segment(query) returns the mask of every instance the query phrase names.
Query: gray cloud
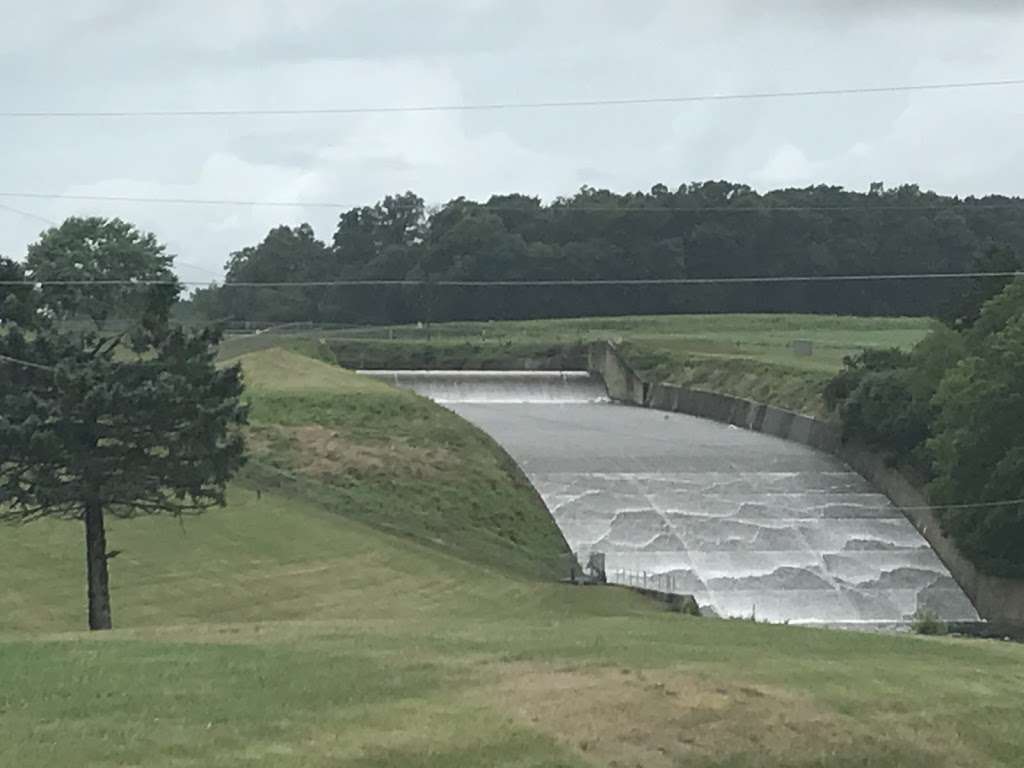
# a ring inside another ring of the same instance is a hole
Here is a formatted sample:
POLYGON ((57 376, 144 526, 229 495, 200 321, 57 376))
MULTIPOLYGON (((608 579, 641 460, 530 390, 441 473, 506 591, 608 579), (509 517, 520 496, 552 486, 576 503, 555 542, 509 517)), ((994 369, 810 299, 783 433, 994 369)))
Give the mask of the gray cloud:
MULTIPOLYGON (((1019 2, 863 2, 709 3, 662 0, 628 5, 614 0, 446 0, 437 3, 238 0, 153 4, 115 0, 55 0, 6 8, 0 34, 0 66, 13 75, 0 81, 0 100, 10 110, 375 106, 676 95, 993 79, 1024 76, 1023 19, 1019 2)), ((1024 193, 1024 154, 1020 140, 1022 87, 968 91, 519 112, 241 118, 0 121, 0 144, 5 150, 0 190, 301 201, 369 202, 389 192, 414 189, 432 201, 520 190, 550 198, 587 184, 632 190, 707 178, 731 178, 762 187, 830 183, 862 188, 872 181, 914 181, 950 194, 1024 193)), ((198 270, 182 267, 183 276, 202 281, 220 269, 229 252, 257 240, 273 225, 308 220, 328 239, 337 213, 322 210, 103 204, 5 199, 0 201, 52 220, 82 212, 123 216, 155 231, 198 270)), ((0 208, 0 252, 20 256, 42 224, 0 208)))

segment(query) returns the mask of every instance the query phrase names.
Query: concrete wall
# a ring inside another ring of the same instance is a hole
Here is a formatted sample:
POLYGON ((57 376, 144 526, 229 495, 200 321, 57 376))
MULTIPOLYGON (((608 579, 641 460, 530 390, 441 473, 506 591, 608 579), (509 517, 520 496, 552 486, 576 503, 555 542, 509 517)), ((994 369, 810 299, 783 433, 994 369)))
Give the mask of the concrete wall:
POLYGON ((838 426, 809 417, 741 398, 674 385, 645 382, 626 362, 611 343, 599 342, 591 346, 588 358, 590 371, 603 377, 611 399, 639 406, 691 415, 726 423, 793 441, 836 455, 893 501, 928 542, 975 606, 980 616, 988 621, 1016 626, 1024 623, 1024 581, 983 575, 961 554, 952 540, 943 534, 935 512, 920 489, 904 474, 886 465, 884 459, 865 447, 842 442, 838 426))
POLYGON ((620 356, 614 346, 609 343, 600 342, 590 345, 588 352, 588 370, 601 376, 608 391, 608 395, 614 400, 644 406, 646 395, 646 384, 620 356))

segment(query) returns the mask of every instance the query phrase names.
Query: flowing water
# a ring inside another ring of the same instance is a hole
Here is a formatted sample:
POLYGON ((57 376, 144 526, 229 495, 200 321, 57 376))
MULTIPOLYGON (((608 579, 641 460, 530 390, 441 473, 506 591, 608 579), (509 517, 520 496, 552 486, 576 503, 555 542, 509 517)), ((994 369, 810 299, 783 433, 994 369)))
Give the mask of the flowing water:
POLYGON ((367 373, 435 399, 494 436, 519 463, 538 490, 570 545, 584 563, 591 551, 605 554, 608 580, 649 585, 694 596, 700 605, 724 616, 746 616, 797 623, 904 624, 917 609, 929 609, 948 621, 977 621, 975 610, 920 534, 888 500, 836 458, 792 442, 693 417, 609 403, 602 383, 585 373, 483 372, 391 372, 367 373))
POLYGON ((360 373, 399 387, 410 389, 441 404, 477 403, 484 404, 514 404, 531 403, 557 404, 609 402, 603 382, 586 372, 480 371, 448 371, 442 370, 386 371, 361 371, 360 373))

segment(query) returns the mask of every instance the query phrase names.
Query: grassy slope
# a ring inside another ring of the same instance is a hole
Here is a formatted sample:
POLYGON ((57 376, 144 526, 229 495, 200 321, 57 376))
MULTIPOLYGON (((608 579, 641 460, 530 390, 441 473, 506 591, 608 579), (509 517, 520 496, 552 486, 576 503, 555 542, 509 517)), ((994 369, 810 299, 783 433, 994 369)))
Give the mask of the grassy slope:
POLYGON ((247 387, 253 399, 251 444, 253 459, 244 477, 254 487, 297 490, 330 503, 346 516, 436 546, 467 559, 537 576, 563 575, 567 546, 534 490, 515 465, 490 438, 455 415, 407 391, 398 390, 294 353, 271 349, 244 357, 247 387))
POLYGON ((617 340, 637 369, 649 379, 690 385, 759 400, 801 412, 822 415, 821 388, 842 364, 842 358, 867 347, 910 347, 924 336, 932 321, 920 318, 869 318, 791 315, 685 315, 667 316, 565 319, 513 322, 442 324, 431 327, 429 341, 424 330, 405 327, 318 334, 335 358, 344 365, 368 367, 502 368, 507 367, 578 367, 583 364, 580 351, 586 342, 606 339, 617 340), (814 355, 805 358, 795 355, 790 344, 800 338, 814 343, 814 355))
MULTIPOLYGON (((0 765, 35 766, 441 766, 863 766, 1015 766, 1024 754, 1024 733, 1015 725, 1024 714, 1024 648, 996 643, 877 636, 681 617, 618 589, 576 589, 461 559, 437 545, 386 533, 350 517, 350 508, 321 492, 326 483, 295 482, 277 490, 235 486, 227 509, 185 523, 154 519, 114 523, 111 544, 126 551, 112 563, 117 631, 100 638, 73 631, 81 625, 81 543, 78 525, 44 523, 0 533, 0 765)), ((386 418, 392 394, 336 371, 274 353, 247 360, 259 419, 298 420, 307 406, 338 398, 333 414, 354 412, 353 398, 377 399, 386 418), (290 406, 279 399, 287 390, 308 402, 290 406)))

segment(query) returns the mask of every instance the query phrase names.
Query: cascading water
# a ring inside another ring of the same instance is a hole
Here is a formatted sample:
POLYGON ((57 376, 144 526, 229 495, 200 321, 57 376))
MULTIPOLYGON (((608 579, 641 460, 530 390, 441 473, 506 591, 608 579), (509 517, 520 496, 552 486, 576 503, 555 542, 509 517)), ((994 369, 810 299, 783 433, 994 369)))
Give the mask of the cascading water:
POLYGON ((498 371, 451 371, 439 370, 417 371, 374 370, 358 372, 398 387, 410 389, 441 404, 474 403, 505 404, 514 403, 565 403, 608 402, 608 397, 604 386, 599 379, 586 372, 498 371))
POLYGON ((634 583, 642 573, 660 587, 695 596, 700 605, 724 616, 747 616, 798 623, 904 624, 918 609, 929 609, 948 621, 976 621, 977 613, 923 538, 890 502, 834 457, 773 437, 683 415, 609 404, 602 382, 586 373, 388 371, 369 374, 437 400, 485 430, 506 447, 534 483, 569 543, 584 563, 589 552, 604 552, 608 579, 634 583))

